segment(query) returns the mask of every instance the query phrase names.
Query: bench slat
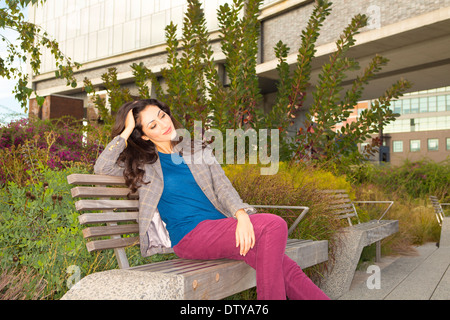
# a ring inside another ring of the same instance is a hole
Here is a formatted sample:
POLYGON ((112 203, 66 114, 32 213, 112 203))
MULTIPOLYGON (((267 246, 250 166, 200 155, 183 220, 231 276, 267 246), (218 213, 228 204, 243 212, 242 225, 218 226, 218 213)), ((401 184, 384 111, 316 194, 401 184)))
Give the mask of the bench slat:
MULTIPOLYGON (((119 188, 97 187, 75 187, 71 189, 72 197, 75 198, 79 198, 83 197, 90 198, 102 197, 115 198, 127 198, 131 190, 127 188, 119 188)), ((130 194, 130 198, 136 198, 138 197, 137 193, 133 193, 135 194, 130 194)))
POLYGON ((139 228, 138 224, 127 224, 125 225, 102 226, 96 227, 89 227, 82 230, 84 238, 101 237, 105 236, 118 235, 128 234, 133 233, 139 233, 139 228))
POLYGON ((75 206, 78 211, 99 210, 113 211, 122 210, 139 210, 139 200, 80 200, 75 203, 75 206))
POLYGON ((125 181, 123 177, 117 176, 85 174, 72 174, 67 176, 68 184, 81 185, 121 185, 125 186, 125 181))
POLYGON ((349 214, 356 215, 356 214, 353 209, 349 209, 345 210, 333 211, 332 213, 336 215, 347 214, 349 214))
POLYGON ((120 238, 116 239, 100 240, 90 241, 86 243, 86 246, 89 252, 100 250, 112 249, 129 247, 131 246, 138 245, 139 243, 139 237, 129 237, 127 238, 120 238))
POLYGON ((78 218, 81 225, 90 224, 97 224, 117 222, 121 222, 138 221, 138 217, 139 213, 137 212, 118 212, 96 213, 86 213, 79 216, 78 218))
POLYGON ((341 204, 339 205, 330 205, 329 204, 328 209, 333 212, 345 210, 348 211, 354 211, 354 209, 352 204, 344 204, 346 205, 341 204))

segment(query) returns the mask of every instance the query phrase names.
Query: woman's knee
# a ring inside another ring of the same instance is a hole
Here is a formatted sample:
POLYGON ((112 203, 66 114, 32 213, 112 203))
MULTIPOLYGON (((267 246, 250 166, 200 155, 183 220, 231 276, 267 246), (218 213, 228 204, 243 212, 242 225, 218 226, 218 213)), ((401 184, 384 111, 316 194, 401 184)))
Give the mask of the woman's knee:
POLYGON ((255 224, 256 223, 261 224, 261 226, 266 230, 272 230, 282 234, 286 233, 287 236, 287 224, 285 220, 279 216, 274 214, 266 213, 261 213, 259 214, 255 214, 250 216, 252 220, 256 221, 251 223, 255 224))

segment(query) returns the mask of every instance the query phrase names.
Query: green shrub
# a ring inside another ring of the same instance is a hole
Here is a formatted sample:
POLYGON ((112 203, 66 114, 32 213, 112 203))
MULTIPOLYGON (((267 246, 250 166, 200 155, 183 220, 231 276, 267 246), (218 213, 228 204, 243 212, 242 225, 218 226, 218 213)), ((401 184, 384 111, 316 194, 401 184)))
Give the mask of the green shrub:
POLYGON ((68 271, 70 266, 78 266, 81 276, 100 270, 109 269, 115 262, 111 253, 91 254, 86 250, 85 243, 81 232, 82 228, 78 221, 78 214, 75 210, 74 204, 67 181, 67 175, 74 173, 86 173, 86 169, 74 168, 59 170, 52 170, 48 168, 42 168, 42 179, 34 184, 21 186, 11 180, 0 192, 0 266, 3 271, 14 267, 21 269, 25 267, 29 270, 34 270, 37 274, 41 275, 47 284, 42 295, 48 298, 59 298, 67 289, 67 281, 72 274, 68 271))
POLYGON ((418 198, 425 199, 430 195, 434 195, 443 200, 450 199, 450 160, 444 161, 440 163, 425 160, 413 162, 407 160, 401 165, 397 167, 387 165, 383 166, 368 164, 354 167, 349 175, 350 180, 356 185, 367 184, 373 184, 382 188, 385 193, 408 197, 414 199, 418 198))
POLYGON ((13 121, 4 127, 0 128, 0 184, 4 184, 8 181, 14 181, 22 185, 33 181, 41 164, 50 168, 59 169, 70 166, 74 163, 82 163, 91 167, 106 144, 108 138, 101 128, 94 125, 84 127, 81 122, 69 117, 65 117, 60 119, 52 121, 31 118, 13 121))

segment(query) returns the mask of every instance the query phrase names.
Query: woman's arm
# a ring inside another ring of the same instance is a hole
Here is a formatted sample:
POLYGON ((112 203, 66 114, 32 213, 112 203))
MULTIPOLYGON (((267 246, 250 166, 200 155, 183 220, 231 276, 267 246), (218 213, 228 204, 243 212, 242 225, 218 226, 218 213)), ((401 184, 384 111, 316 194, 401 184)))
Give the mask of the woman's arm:
POLYGON ((126 142, 123 137, 119 135, 114 138, 106 147, 100 155, 96 161, 94 168, 94 174, 100 174, 118 176, 122 176, 124 168, 119 166, 117 163, 117 160, 121 153, 126 147, 126 142))
POLYGON ((122 176, 124 168, 119 166, 117 163, 118 158, 127 145, 126 141, 134 130, 135 124, 134 118, 131 109, 127 116, 125 123, 125 128, 120 135, 116 136, 106 147, 104 151, 101 153, 94 166, 94 172, 97 174, 101 174, 118 176, 122 176))

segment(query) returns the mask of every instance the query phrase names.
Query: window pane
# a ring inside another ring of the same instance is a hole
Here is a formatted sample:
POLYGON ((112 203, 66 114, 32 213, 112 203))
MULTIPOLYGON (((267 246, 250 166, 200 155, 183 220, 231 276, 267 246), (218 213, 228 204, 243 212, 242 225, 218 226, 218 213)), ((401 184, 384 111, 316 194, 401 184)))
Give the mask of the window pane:
POLYGON ((419 109, 421 113, 426 112, 428 112, 428 99, 425 97, 419 99, 420 103, 419 109))
POLYGON ((393 152, 403 152, 403 141, 393 141, 393 152))
MULTIPOLYGON (((410 113, 410 109, 411 99, 406 99, 404 100, 403 101, 403 110, 401 112, 404 114, 408 114, 410 113)), ((400 102, 400 107, 402 101, 398 101, 400 102)))
POLYGON ((415 152, 420 151, 420 140, 410 140, 410 150, 411 152, 415 152))
POLYGON ((394 110, 393 108, 394 113, 396 113, 401 114, 402 112, 402 100, 397 100, 393 102, 393 104, 394 110))
POLYGON ((446 138, 446 149, 449 150, 450 150, 450 138, 446 138))
POLYGON ((413 98, 415 99, 411 99, 411 113, 418 113, 419 107, 419 99, 417 98, 413 98))
POLYGON ((431 151, 437 151, 439 148, 439 140, 437 139, 428 139, 428 150, 431 151))
POLYGON ((428 112, 436 112, 436 97, 428 97, 428 112))
POLYGON ((437 99, 437 111, 445 111, 446 109, 446 97, 444 96, 438 96, 437 99))

